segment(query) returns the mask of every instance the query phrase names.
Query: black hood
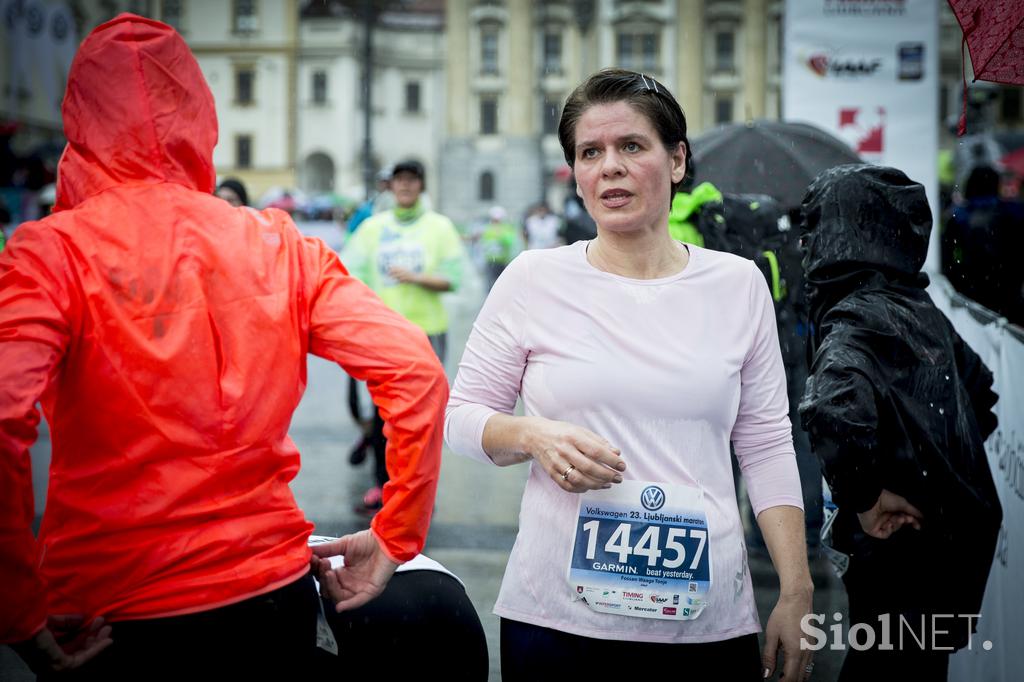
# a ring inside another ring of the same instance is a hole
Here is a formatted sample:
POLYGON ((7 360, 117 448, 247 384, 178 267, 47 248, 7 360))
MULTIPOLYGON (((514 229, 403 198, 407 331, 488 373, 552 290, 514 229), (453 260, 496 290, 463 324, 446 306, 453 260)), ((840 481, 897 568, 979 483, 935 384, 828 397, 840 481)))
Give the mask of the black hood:
POLYGON ((813 279, 831 279, 850 273, 876 269, 890 275, 913 275, 919 272, 926 259, 932 222, 931 212, 923 185, 910 180, 903 172, 893 168, 861 164, 836 166, 820 174, 811 184, 802 202, 803 221, 801 226, 805 247, 803 266, 806 275, 813 279))

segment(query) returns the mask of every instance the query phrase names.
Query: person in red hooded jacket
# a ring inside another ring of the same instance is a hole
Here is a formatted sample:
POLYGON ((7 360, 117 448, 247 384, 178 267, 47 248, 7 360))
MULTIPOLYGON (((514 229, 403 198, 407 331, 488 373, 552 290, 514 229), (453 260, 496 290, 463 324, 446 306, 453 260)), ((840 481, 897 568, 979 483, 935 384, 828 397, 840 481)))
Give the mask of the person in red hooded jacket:
POLYGON ((139 16, 123 15, 98 27, 82 44, 71 67, 63 109, 67 146, 61 161, 54 214, 20 227, 0 256, 0 641, 12 644, 38 673, 75 668, 89 676, 184 675, 189 671, 273 674, 313 651, 318 603, 310 570, 342 611, 365 603, 381 592, 397 566, 423 548, 436 491, 448 382, 425 336, 350 275, 322 241, 303 237, 285 212, 233 207, 212 194, 217 123, 212 95, 188 46, 169 26, 139 16), (349 374, 365 381, 387 424, 389 480, 382 508, 368 529, 311 551, 306 543, 312 527, 296 504, 288 484, 299 470, 299 453, 286 432, 305 387, 307 352, 335 361, 349 374), (34 537, 30 447, 37 437, 38 400, 51 428, 52 456, 47 503, 38 537, 34 537), (345 567, 333 571, 324 556, 345 554, 345 567))

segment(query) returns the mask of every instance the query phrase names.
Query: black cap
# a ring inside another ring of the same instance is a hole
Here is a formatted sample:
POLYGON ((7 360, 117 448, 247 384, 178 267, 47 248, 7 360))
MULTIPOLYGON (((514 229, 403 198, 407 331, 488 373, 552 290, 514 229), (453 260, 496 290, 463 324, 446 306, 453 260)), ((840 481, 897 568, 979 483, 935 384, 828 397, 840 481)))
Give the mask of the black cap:
POLYGON ((421 181, 425 180, 425 173, 423 165, 419 162, 415 160, 409 159, 397 163, 392 170, 392 177, 402 172, 407 172, 416 175, 421 181))

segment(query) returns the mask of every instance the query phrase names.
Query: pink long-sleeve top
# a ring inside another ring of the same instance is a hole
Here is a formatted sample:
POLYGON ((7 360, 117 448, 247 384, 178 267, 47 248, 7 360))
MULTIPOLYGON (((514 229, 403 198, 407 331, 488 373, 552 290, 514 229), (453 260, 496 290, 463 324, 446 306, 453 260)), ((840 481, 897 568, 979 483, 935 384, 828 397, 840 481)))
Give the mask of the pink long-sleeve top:
POLYGON ((520 510, 519 530, 494 611, 502 617, 595 638, 659 642, 696 642, 721 640, 759 631, 730 459, 732 441, 755 514, 777 505, 803 506, 791 434, 785 378, 771 299, 765 280, 750 260, 689 245, 690 261, 683 271, 665 279, 633 280, 598 270, 586 261, 587 241, 560 248, 525 252, 512 262, 494 286, 472 329, 448 404, 445 427, 446 442, 456 452, 492 464, 481 444, 485 424, 494 413, 512 414, 519 396, 526 414, 574 423, 597 433, 622 450, 627 479, 687 485, 703 489, 711 542, 712 586, 705 611, 694 621, 670 621, 595 612, 574 598, 566 574, 573 545, 578 497, 559 488, 536 462, 532 462, 520 510))

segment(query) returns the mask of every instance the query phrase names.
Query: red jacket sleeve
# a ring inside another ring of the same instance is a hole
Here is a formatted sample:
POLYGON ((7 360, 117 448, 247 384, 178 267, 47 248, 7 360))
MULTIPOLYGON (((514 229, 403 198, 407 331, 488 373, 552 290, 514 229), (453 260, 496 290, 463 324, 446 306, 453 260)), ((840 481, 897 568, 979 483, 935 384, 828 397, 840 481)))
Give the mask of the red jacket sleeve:
POLYGON ((371 526, 386 552, 396 561, 407 561, 421 551, 426 539, 438 482, 443 432, 444 412, 448 397, 448 384, 442 367, 423 332, 384 304, 368 287, 349 275, 336 255, 318 240, 306 240, 306 246, 316 260, 317 286, 310 299, 310 352, 337 363, 350 375, 365 382, 385 422, 384 433, 387 439, 386 461, 390 481, 384 486, 383 509, 374 516, 371 526))
POLYGON ((36 542, 31 528, 34 516, 30 448, 36 439, 40 415, 35 405, 50 384, 68 345, 73 305, 68 291, 66 261, 59 240, 40 223, 20 227, 0 256, 0 558, 0 642, 7 643, 29 639, 46 624, 46 591, 36 571, 36 542))

